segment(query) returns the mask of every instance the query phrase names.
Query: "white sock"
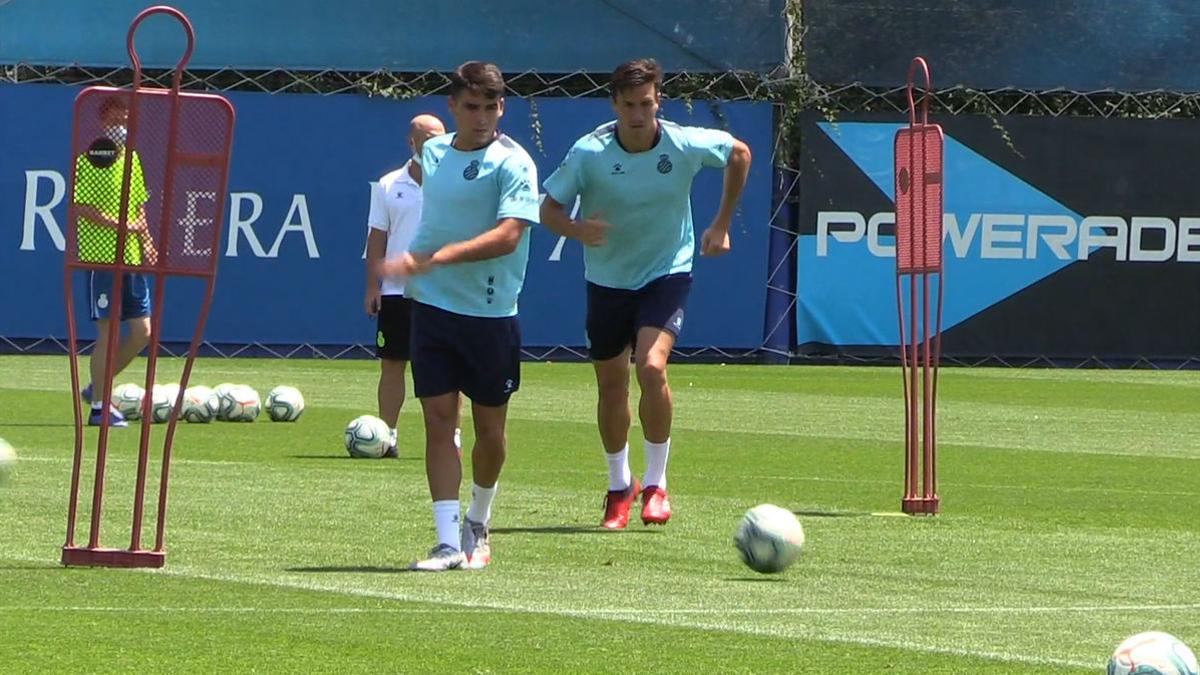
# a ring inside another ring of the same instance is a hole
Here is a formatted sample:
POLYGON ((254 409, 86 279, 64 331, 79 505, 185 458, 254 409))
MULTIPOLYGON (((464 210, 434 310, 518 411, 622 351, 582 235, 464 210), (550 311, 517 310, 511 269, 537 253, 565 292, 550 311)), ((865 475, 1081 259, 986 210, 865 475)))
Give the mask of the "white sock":
POLYGON ((473 483, 472 492, 472 500, 469 506, 466 517, 474 522, 486 524, 490 523, 491 511, 491 506, 496 494, 498 487, 498 483, 489 488, 485 488, 473 483))
POLYGON ((609 475, 609 491, 622 491, 628 488, 631 483, 631 473, 628 461, 628 443, 618 453, 606 453, 606 458, 608 463, 609 475))
POLYGON ((455 446, 461 454, 462 445, 461 438, 462 432, 461 428, 456 428, 454 435, 454 442, 455 446))
POLYGON ((91 404, 91 408, 93 411, 97 411, 101 410, 103 406, 102 402, 98 400, 94 400, 91 404))
POLYGON ((397 446, 398 434, 397 428, 392 428, 391 431, 390 441, 392 446, 397 446))
POLYGON ((667 484, 666 471, 670 446, 670 437, 664 443, 655 443, 645 440, 646 469, 644 479, 645 487, 656 486, 664 490, 667 484))
POLYGON ((460 546, 460 500, 442 500, 433 502, 433 509, 439 543, 448 545, 458 550, 460 546))

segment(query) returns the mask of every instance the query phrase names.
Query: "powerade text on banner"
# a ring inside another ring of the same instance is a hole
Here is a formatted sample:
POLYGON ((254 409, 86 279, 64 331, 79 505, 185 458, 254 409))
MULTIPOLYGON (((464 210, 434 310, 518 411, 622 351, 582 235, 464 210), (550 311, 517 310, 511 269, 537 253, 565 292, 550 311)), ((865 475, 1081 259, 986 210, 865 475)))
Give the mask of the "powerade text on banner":
MULTIPOLYGON (((1188 358, 1200 355, 1200 196, 1192 184, 1200 166, 1200 129, 1187 120, 1109 120, 1094 118, 948 117, 934 119, 945 127, 945 201, 944 234, 946 280, 943 350, 947 356, 1032 356, 1078 358, 1188 358)), ((846 116, 832 123, 814 116, 805 120, 798 267, 797 341, 804 352, 875 353, 898 342, 895 287, 893 137, 901 123, 865 116, 846 116)))

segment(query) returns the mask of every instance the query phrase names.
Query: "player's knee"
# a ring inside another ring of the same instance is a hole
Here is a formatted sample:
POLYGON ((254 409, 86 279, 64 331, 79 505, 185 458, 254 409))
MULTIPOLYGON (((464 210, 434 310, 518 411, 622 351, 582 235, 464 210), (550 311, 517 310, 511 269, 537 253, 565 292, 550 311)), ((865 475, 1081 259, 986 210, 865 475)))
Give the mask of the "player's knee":
POLYGON ((93 354, 98 353, 107 346, 109 332, 108 321, 103 319, 95 321, 96 329, 96 337, 94 345, 93 354))
POLYGON ((627 400, 629 393, 629 384, 627 376, 619 378, 609 378, 601 379, 598 383, 598 388, 599 396, 602 401, 609 401, 618 402, 627 400))
POLYGON ((476 425, 475 431, 476 443, 481 446, 489 449, 503 451, 506 444, 506 434, 503 427, 495 425, 476 425))
POLYGON ((596 374, 598 391, 601 398, 624 398, 628 397, 630 375, 628 367, 628 355, 623 364, 606 363, 603 367, 597 367, 596 374))
POLYGON ((660 384, 666 382, 667 370, 667 360, 665 356, 659 355, 654 353, 650 353, 643 359, 639 361, 636 368, 639 381, 644 387, 647 384, 660 384))
POLYGON ((396 359, 380 359, 381 376, 386 379, 393 379, 397 378, 402 379, 405 377, 407 361, 396 359))
POLYGON ((453 410, 425 408, 424 417, 428 433, 446 433, 447 431, 452 434, 456 424, 456 417, 453 410))
POLYGON ((137 347, 139 351, 149 343, 150 337, 150 326, 148 322, 135 321, 130 323, 130 328, 128 338, 129 342, 137 347))
POLYGON ((452 423, 448 425, 444 423, 437 423, 431 420, 427 417, 425 430, 427 445, 428 449, 454 447, 454 435, 455 430, 452 423))

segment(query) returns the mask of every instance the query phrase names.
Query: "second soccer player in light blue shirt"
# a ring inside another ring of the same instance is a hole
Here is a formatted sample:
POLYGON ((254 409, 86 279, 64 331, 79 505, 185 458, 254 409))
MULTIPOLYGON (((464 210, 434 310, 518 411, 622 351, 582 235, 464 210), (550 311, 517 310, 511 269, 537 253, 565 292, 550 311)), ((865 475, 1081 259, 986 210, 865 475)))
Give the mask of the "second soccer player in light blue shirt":
POLYGON ((517 310, 529 253, 529 226, 538 219, 536 166, 522 147, 496 129, 504 110, 504 79, 495 64, 471 61, 451 73, 450 106, 457 132, 427 140, 423 149, 423 206, 421 224, 407 254, 383 262, 382 274, 408 277, 408 291, 415 300, 412 324, 412 366, 415 394, 422 403, 426 432, 426 465, 439 541, 427 558, 413 563, 413 569, 427 571, 485 567, 491 558, 489 530, 491 507, 506 454, 505 423, 509 396, 519 388, 521 339, 517 310), (476 440, 472 453, 473 497, 461 527, 459 494, 462 469, 454 438, 460 392, 471 399, 476 440))
POLYGON ((725 131, 681 126, 658 118, 662 71, 653 59, 640 59, 621 64, 613 73, 610 92, 617 119, 580 138, 544 186, 547 194, 541 208, 541 222, 554 232, 584 242, 585 276, 587 280, 587 337, 599 391, 598 426, 609 464, 609 487, 602 526, 612 529, 626 528, 632 503, 641 492, 643 523, 664 524, 672 515, 665 484, 673 406, 666 370, 669 355, 681 330, 690 287, 695 238, 689 195, 694 177, 704 167, 725 168, 724 188, 718 213, 701 237, 701 254, 719 256, 730 249, 729 232, 733 213, 747 180, 751 159, 748 147, 725 131), (628 434, 632 422, 628 398, 631 349, 641 390, 639 412, 647 458, 643 489, 631 475, 628 460, 628 434), (580 219, 574 221, 568 213, 578 198, 580 219))

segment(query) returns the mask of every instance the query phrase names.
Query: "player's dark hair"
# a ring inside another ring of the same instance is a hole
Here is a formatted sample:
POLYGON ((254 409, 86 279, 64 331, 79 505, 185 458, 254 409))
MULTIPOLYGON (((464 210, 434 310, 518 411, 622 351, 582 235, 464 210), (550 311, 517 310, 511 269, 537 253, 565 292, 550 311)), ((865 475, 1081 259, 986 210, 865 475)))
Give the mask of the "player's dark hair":
POLYGON ((644 58, 628 61, 619 65, 613 72, 610 84, 610 95, 615 100, 620 93, 649 83, 653 83, 656 95, 661 91, 662 79, 662 70, 657 61, 651 58, 644 58))
POLYGON ((499 68, 493 63, 478 61, 468 61, 455 69, 449 76, 450 82, 449 94, 453 97, 465 91, 471 91, 493 100, 504 96, 505 84, 503 76, 499 68))
POLYGON ((113 111, 127 112, 129 108, 128 104, 123 95, 112 95, 104 99, 99 106, 99 115, 103 118, 113 111))

